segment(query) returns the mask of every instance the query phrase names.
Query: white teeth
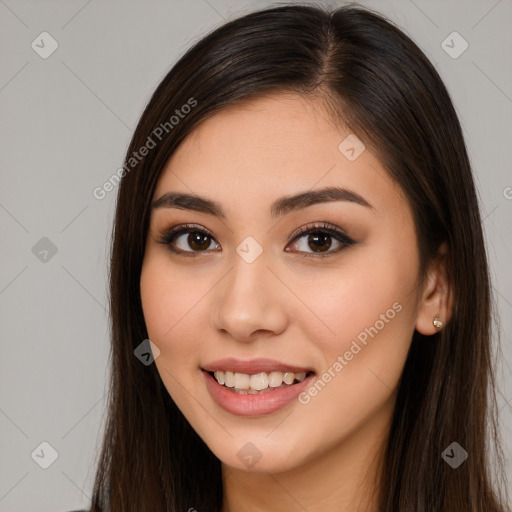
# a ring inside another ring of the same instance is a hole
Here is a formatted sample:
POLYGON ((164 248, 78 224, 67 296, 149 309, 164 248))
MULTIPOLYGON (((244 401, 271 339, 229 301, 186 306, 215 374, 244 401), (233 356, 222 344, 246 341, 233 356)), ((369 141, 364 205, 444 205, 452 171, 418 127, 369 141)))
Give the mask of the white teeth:
POLYGON ((299 382, 302 381, 306 377, 306 373, 304 372, 300 372, 302 373, 295 373, 295 380, 296 378, 299 382))
POLYGON ((292 384, 295 377, 294 373, 289 372, 285 372, 283 376, 283 381, 287 384, 292 384))
POLYGON ((216 370, 214 374, 215 379, 221 384, 237 392, 252 394, 272 388, 276 388, 284 385, 289 385, 293 384, 295 380, 301 382, 306 376, 305 372, 296 373, 290 372, 278 372, 278 371, 267 373, 263 372, 251 375, 242 373, 216 370))
POLYGON ((271 372, 269 375, 269 387, 278 387, 282 384, 283 380, 283 376, 282 372, 271 372))
MULTIPOLYGON (((251 379, 253 378, 249 376, 249 375, 241 373, 235 373, 234 376, 234 387, 238 389, 245 389, 243 390, 249 389, 249 384, 251 379)), ((254 389, 257 389, 253 386, 250 386, 254 389)))
POLYGON ((268 388, 269 378, 268 374, 264 373, 259 373, 250 376, 250 388, 259 391, 268 388))
POLYGON ((227 371, 225 372, 224 373, 224 383, 226 387, 230 387, 230 388, 234 387, 234 373, 232 372, 227 371))

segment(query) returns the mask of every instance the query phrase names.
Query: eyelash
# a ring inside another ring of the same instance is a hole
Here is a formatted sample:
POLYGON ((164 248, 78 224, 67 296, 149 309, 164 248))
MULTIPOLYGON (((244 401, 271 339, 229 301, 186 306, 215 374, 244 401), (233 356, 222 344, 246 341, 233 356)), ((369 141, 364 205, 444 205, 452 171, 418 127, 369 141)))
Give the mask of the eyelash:
MULTIPOLYGON (((352 239, 342 230, 324 222, 316 224, 302 227, 294 233, 288 243, 291 243, 309 234, 328 234, 337 240, 341 245, 338 249, 332 250, 322 253, 307 253, 303 251, 297 251, 303 257, 310 257, 323 258, 340 252, 344 249, 357 243, 352 239)), ((162 232, 158 241, 159 244, 167 245, 172 252, 178 254, 183 254, 187 257, 196 257, 207 251, 185 251, 172 247, 175 238, 185 233, 195 232, 203 234, 214 240, 214 236, 207 230, 195 224, 184 224, 171 227, 162 232)))

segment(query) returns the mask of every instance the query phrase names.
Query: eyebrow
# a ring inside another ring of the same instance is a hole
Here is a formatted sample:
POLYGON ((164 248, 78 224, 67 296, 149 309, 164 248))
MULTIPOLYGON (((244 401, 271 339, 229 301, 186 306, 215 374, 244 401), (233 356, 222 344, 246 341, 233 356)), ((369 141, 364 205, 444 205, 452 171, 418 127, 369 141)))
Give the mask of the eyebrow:
MULTIPOLYGON (((370 209, 375 210, 373 206, 360 195, 353 191, 342 187, 328 187, 320 189, 304 191, 297 194, 282 197, 273 202, 270 209, 271 217, 275 218, 316 204, 337 201, 345 201, 360 205, 370 209)), ((218 217, 222 219, 226 219, 226 215, 220 203, 197 195, 179 192, 167 192, 158 199, 153 202, 152 208, 156 209, 164 207, 190 210, 208 214, 218 217)))

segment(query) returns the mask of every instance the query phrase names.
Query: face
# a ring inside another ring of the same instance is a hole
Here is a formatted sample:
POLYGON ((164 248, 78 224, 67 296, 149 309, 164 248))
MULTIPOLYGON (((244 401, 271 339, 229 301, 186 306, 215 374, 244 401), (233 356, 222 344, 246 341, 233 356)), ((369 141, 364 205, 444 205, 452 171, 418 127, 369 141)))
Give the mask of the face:
POLYGON ((399 187, 393 183, 376 157, 348 130, 333 126, 319 101, 281 93, 234 105, 202 122, 176 150, 157 182, 140 283, 144 315, 149 337, 160 351, 154 363, 169 393, 188 421, 218 458, 227 466, 254 471, 280 472, 296 468, 345 445, 371 439, 389 419, 394 405, 395 392, 415 326, 419 298, 416 282, 420 268, 412 213, 399 187), (190 194, 212 203, 172 198, 168 193, 190 194), (219 370, 220 385, 206 370, 219 370), (288 202, 282 199, 303 195, 288 202))

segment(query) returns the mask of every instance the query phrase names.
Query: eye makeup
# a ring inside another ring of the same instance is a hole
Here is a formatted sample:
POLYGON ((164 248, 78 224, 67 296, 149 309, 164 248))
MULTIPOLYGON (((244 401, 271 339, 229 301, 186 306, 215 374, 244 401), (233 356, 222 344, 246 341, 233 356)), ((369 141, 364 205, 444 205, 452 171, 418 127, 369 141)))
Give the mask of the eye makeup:
MULTIPOLYGON (((297 252, 300 256, 320 258, 337 254, 345 249, 358 243, 349 236, 344 229, 329 222, 316 222, 302 227, 295 231, 289 238, 288 244, 285 248, 285 252, 297 252), (292 251, 288 248, 290 243, 297 245, 297 241, 306 237, 309 249, 311 241, 315 247, 312 252, 300 250, 292 251), (338 245, 336 249, 331 250, 333 239, 338 245), (327 247, 327 251, 317 250, 327 247)), ((179 224, 165 228, 159 234, 158 243, 168 246, 170 252, 188 257, 195 257, 208 254, 212 243, 220 246, 211 232, 199 224, 179 224), (185 243, 193 250, 187 250, 176 246, 176 240, 188 233, 185 243)), ((217 247, 214 251, 218 251, 217 247)))

